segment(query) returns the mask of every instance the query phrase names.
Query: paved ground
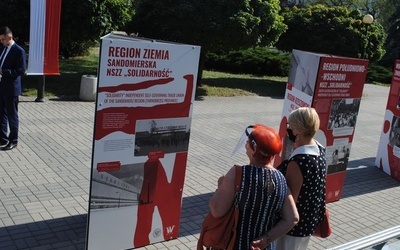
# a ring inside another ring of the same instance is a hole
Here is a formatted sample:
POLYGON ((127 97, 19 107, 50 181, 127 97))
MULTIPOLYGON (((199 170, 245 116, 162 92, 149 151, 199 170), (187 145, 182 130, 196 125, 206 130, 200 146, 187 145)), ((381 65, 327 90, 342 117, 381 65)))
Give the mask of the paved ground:
MULTIPOLYGON (((43 103, 37 103, 31 98, 21 98, 20 109, 21 122, 19 147, 11 151, 0 151, 0 250, 29 249, 84 249, 88 202, 94 110, 94 102, 48 100, 43 103)), ((277 128, 281 117, 283 99, 272 97, 236 97, 234 98, 206 98, 195 101, 181 219, 180 235, 177 239, 148 246, 141 249, 195 249, 201 223, 208 210, 207 202, 216 186, 217 178, 235 163, 246 163, 244 156, 229 156, 246 126, 255 123, 264 123, 277 128)), ((389 89, 381 86, 365 85, 348 167, 343 196, 339 201, 328 204, 334 232, 328 239, 313 238, 308 249, 327 249, 395 226, 400 225, 400 183, 374 167, 374 162, 378 146, 389 89)))

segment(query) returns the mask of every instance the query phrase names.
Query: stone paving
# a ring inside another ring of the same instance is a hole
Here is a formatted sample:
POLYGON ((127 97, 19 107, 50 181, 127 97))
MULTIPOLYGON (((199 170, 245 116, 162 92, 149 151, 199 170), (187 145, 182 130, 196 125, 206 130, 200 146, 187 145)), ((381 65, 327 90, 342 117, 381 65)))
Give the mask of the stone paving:
MULTIPOLYGON (((86 230, 94 113, 94 102, 68 101, 48 98, 44 103, 34 102, 34 98, 21 97, 20 110, 20 139, 18 148, 11 151, 0 151, 0 250, 29 249, 35 250, 56 249, 85 249, 86 230)), ((207 203, 216 187, 218 177, 223 174, 235 163, 247 163, 244 155, 230 155, 233 149, 246 126, 255 123, 263 123, 277 128, 281 117, 283 101, 282 97, 265 96, 261 97, 240 97, 226 98, 208 97, 194 101, 194 106, 189 153, 185 184, 179 238, 137 249, 195 249, 201 224, 208 209, 207 203)), ((389 89, 388 87, 365 84, 342 196, 340 200, 328 204, 334 233, 327 239, 312 238, 308 249, 316 250, 331 248, 395 226, 400 225, 400 183, 378 169, 374 166, 389 89)))

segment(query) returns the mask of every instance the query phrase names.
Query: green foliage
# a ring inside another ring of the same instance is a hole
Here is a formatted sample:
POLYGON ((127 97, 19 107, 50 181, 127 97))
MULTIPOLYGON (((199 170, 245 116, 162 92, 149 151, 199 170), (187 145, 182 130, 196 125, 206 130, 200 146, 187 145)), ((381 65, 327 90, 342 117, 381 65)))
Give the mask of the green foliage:
POLYGON ((69 0, 65 1, 62 1, 61 30, 60 39, 60 53, 63 57, 68 58, 74 56, 87 54, 89 48, 99 41, 100 37, 114 30, 118 30, 123 27, 131 18, 131 14, 132 1, 128 0, 69 0))
POLYGON ((258 44, 265 45, 273 44, 286 27, 283 23, 283 19, 279 14, 280 9, 278 0, 265 0, 251 1, 247 0, 225 1, 221 1, 207 0, 203 1, 191 0, 184 1, 162 0, 138 0, 136 3, 136 13, 132 25, 128 31, 132 33, 137 33, 141 36, 151 38, 198 45, 202 46, 202 51, 228 51, 234 49, 240 49, 254 46, 258 44))
POLYGON ((280 76, 287 76, 289 71, 290 63, 290 57, 288 53, 283 53, 276 51, 274 51, 264 47, 256 47, 243 50, 235 51, 220 55, 213 53, 208 53, 206 56, 205 68, 225 72, 236 73, 240 73, 257 75, 280 76))
POLYGON ((286 9, 283 13, 288 29, 280 38, 276 46, 279 50, 288 51, 295 49, 356 58, 361 58, 365 51, 368 58, 372 61, 376 61, 380 59, 384 53, 383 44, 385 38, 385 34, 382 26, 377 23, 373 23, 367 27, 362 22, 362 15, 357 11, 351 11, 344 7, 328 7, 321 5, 316 5, 303 8, 298 8, 286 9))
POLYGON ((358 9, 366 3, 366 1, 364 0, 310 0, 309 3, 311 5, 321 4, 326 6, 333 7, 339 6, 344 7, 351 9, 358 9))
POLYGON ((376 21, 380 23, 384 28, 387 31, 389 29, 392 24, 392 17, 396 11, 396 6, 397 8, 400 4, 398 0, 380 0, 378 1, 371 1, 372 8, 371 12, 375 13, 374 17, 375 15, 377 17, 376 21))
POLYGON ((102 36, 114 30, 119 30, 124 27, 127 23, 131 21, 134 11, 133 10, 133 3, 129 0, 100 0, 98 1, 92 1, 94 10, 92 16, 91 25, 100 29, 100 35, 102 36))
POLYGON ((29 41, 30 19, 29 20, 30 14, 30 0, 0 0, 0 26, 8 26, 13 32, 14 37, 18 38, 17 41, 21 46, 29 41))
POLYGON ((390 67, 394 64, 395 60, 400 58, 400 4, 398 4, 396 11, 390 18, 389 20, 391 24, 391 25, 388 30, 388 36, 386 40, 385 47, 386 45, 386 53, 380 62, 381 64, 385 66, 390 67))
MULTIPOLYGON (((66 58, 74 56, 87 54, 90 47, 99 41, 100 37, 114 30, 118 30, 124 27, 128 21, 132 20, 133 10, 133 0, 63 0, 61 9, 60 32, 60 55, 66 58)), ((18 42, 22 45, 29 42, 30 24, 30 0, 0 0, 0 26, 9 26, 15 36, 19 38, 18 42)))
POLYGON ((372 64, 368 66, 367 77, 366 82, 370 83, 374 83, 378 82, 379 83, 390 84, 393 75, 393 71, 385 67, 379 65, 375 63, 372 64))

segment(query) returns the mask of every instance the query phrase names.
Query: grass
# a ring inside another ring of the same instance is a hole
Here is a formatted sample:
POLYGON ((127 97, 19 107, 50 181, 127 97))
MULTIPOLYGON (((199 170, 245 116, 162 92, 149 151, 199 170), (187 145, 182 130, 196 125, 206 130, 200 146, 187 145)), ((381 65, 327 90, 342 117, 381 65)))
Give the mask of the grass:
MULTIPOLYGON (((260 96, 284 96, 287 77, 259 77, 242 74, 232 74, 220 72, 208 71, 203 71, 203 76, 201 82, 198 87, 196 93, 196 97, 207 96, 222 96, 226 97, 233 96, 259 95, 260 96)), ((89 54, 90 55, 60 60, 60 76, 45 76, 45 97, 53 96, 66 99, 76 99, 79 97, 80 85, 82 75, 97 75, 98 59, 99 48, 97 47, 90 50, 89 54)), ((28 96, 37 96, 38 82, 42 79, 37 76, 24 76, 23 83, 23 95, 28 96)))
MULTIPOLYGON (((79 98, 80 84, 82 75, 97 75, 98 57, 99 47, 90 49, 88 56, 84 56, 67 59, 60 59, 60 76, 45 76, 45 96, 56 96, 62 98, 79 98)), ((37 76, 24 76, 23 81, 23 95, 30 96, 37 96, 38 82, 41 78, 37 76)))
POLYGON ((203 74, 200 86, 198 87, 196 95, 199 96, 219 96, 223 97, 240 96, 246 96, 255 95, 260 96, 283 97, 285 92, 287 77, 277 77, 265 76, 261 77, 243 74, 234 74, 210 71, 203 71, 203 74))
MULTIPOLYGON (((196 98, 200 98, 204 96, 232 97, 235 96, 268 96, 272 97, 283 98, 287 81, 287 77, 256 76, 243 74, 234 74, 204 70, 201 81, 196 90, 196 98)), ((99 47, 96 47, 91 49, 87 56, 78 57, 60 60, 60 76, 45 76, 45 97, 57 97, 63 99, 78 99, 80 90, 80 84, 82 75, 97 75, 99 47)), ((37 96, 38 82, 41 78, 34 76, 24 76, 23 83, 23 95, 30 96, 37 96)), ((380 84, 375 82, 373 84, 380 84)))

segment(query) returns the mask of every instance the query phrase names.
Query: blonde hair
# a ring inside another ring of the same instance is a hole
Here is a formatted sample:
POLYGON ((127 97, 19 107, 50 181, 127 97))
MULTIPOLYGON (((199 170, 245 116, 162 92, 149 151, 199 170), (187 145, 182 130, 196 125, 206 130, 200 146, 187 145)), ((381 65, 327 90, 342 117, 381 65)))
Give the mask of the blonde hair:
POLYGON ((288 122, 290 126, 296 128, 297 131, 305 136, 314 137, 319 128, 320 122, 318 114, 314 108, 310 107, 301 107, 292 111, 290 114, 288 118, 288 122))

